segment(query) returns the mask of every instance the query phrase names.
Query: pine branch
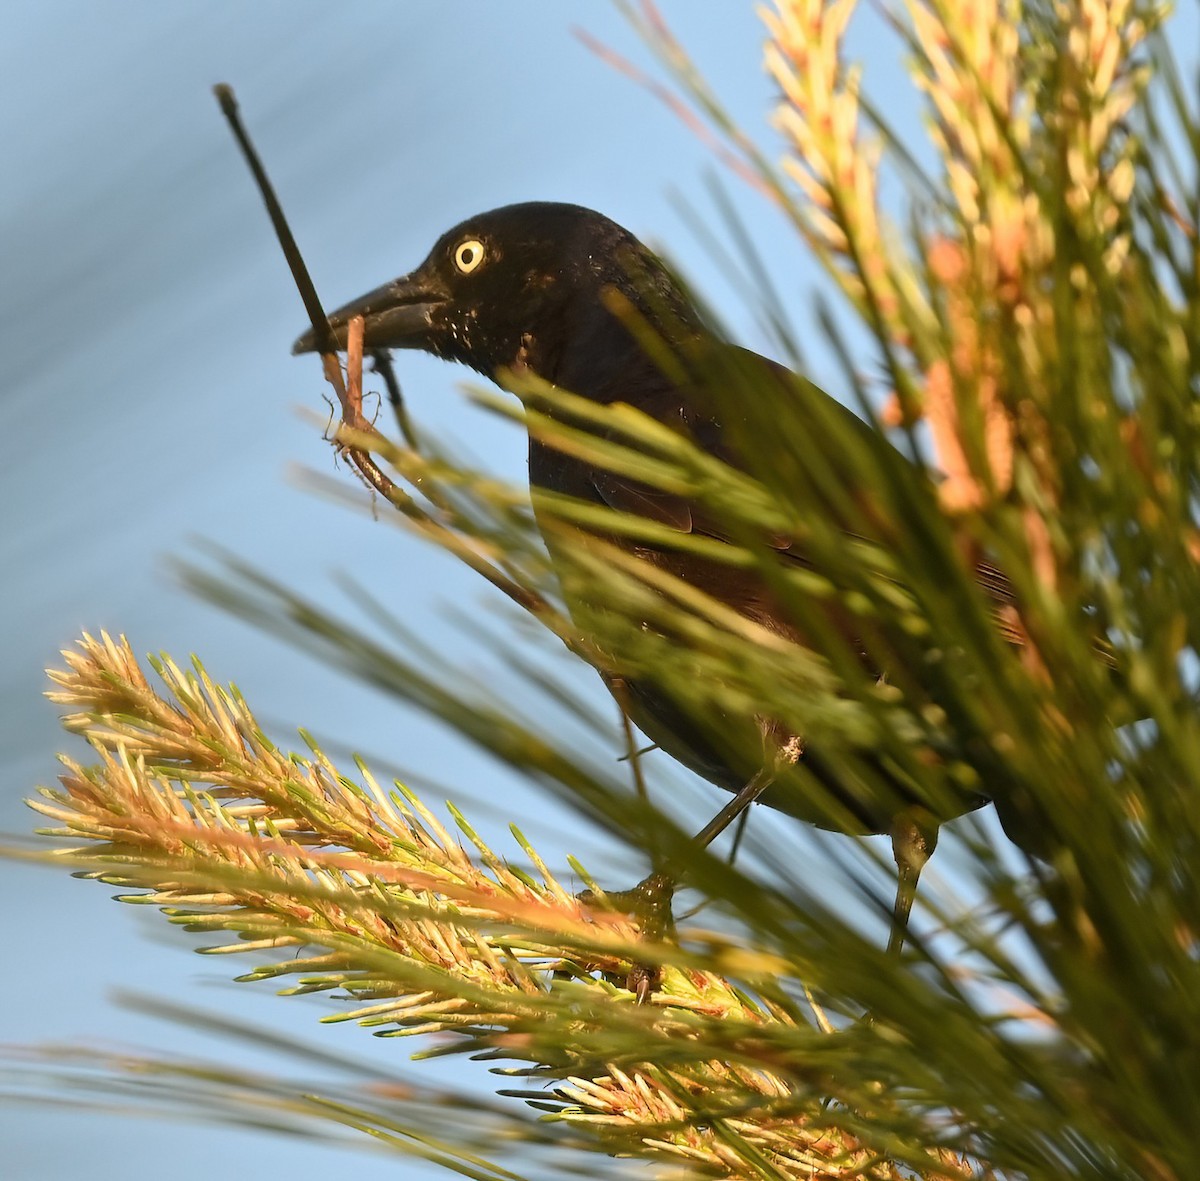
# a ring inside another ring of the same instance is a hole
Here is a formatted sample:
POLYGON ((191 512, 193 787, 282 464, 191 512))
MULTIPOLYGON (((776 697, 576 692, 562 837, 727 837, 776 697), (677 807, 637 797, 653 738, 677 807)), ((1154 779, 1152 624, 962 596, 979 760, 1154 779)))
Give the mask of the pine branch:
MULTIPOLYGON (((32 806, 61 826, 45 832, 64 841, 53 857, 81 867, 81 875, 137 890, 121 900, 159 907, 168 920, 189 930, 227 937, 204 952, 274 954, 239 980, 297 977, 286 995, 340 989, 356 1003, 331 1021, 355 1021, 387 1035, 450 1035, 452 1051, 518 1059, 517 1073, 553 1088, 532 1093, 559 1121, 593 1132, 607 1151, 674 1158, 718 1168, 728 1177, 893 1177, 894 1171, 843 1129, 809 1084, 797 1090, 798 1047, 835 1036, 811 1028, 793 1005, 758 999, 699 963, 706 958, 638 941, 635 926, 582 904, 563 888, 528 842, 521 841, 531 869, 518 869, 493 853, 455 811, 456 837, 406 788, 385 791, 361 763, 358 782, 346 777, 310 742, 308 756, 284 754, 265 735, 237 690, 217 687, 197 662, 186 673, 165 656, 152 662, 164 688, 152 687, 125 640, 85 637, 53 677, 52 701, 70 708, 63 725, 89 742, 99 760, 88 767, 66 758, 61 790, 45 789, 32 806), (663 988, 642 1007, 617 985, 631 957, 654 958, 661 952, 665 969, 663 988)), ((779 967, 729 943, 715 960, 739 958, 750 982, 779 967)), ((940 1158, 926 1176, 964 1176, 950 1157, 940 1158)))

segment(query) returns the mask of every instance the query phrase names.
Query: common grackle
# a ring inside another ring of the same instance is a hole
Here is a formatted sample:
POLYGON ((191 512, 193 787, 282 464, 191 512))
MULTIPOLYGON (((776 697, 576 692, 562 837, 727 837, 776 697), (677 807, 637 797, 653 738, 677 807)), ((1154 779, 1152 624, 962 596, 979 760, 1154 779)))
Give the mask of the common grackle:
MULTIPOLYGON (((363 315, 367 349, 414 348, 465 364, 491 379, 504 370, 526 369, 562 389, 602 404, 627 403, 682 432, 715 456, 751 474, 755 463, 740 450, 738 401, 728 390, 744 384, 748 397, 787 400, 792 414, 812 408, 814 431, 831 415, 882 463, 899 458, 886 439, 815 386, 774 362, 719 341, 668 269, 630 233, 599 213, 569 204, 526 202, 470 218, 442 235, 420 267, 333 312, 328 321, 341 345, 351 317, 363 315), (665 349, 647 346, 646 326, 665 349), (725 397, 714 398, 713 385, 723 385, 725 397)), ((798 759, 843 808, 835 822, 821 792, 772 788, 762 801, 815 824, 859 833, 891 833, 899 874, 892 947, 900 947, 920 871, 935 844, 938 823, 986 803, 984 794, 966 790, 935 813, 881 765, 874 780, 888 786, 873 797, 847 785, 839 767, 767 716, 740 720, 755 733, 755 742, 730 743, 730 718, 696 718, 648 675, 609 679, 632 720, 653 743, 711 782, 736 794, 697 838, 709 842, 798 759)), ((642 516, 684 534, 728 539, 723 522, 704 506, 554 449, 530 436, 529 473, 532 486, 642 516)), ((803 641, 802 631, 780 606, 760 571, 712 561, 686 550, 625 539, 621 544, 775 632, 803 641)), ((782 562, 807 560, 797 547, 773 540, 782 562)), ((824 608, 832 627, 854 628, 834 603, 824 608)), ((1001 601, 1009 595, 1002 577, 992 573, 989 588, 1001 601)), ((316 342, 311 331, 297 339, 295 353, 313 351, 316 342)), ((884 675, 863 648, 862 659, 872 675, 884 675)), ((857 522, 848 514, 843 527, 853 531, 857 522)), ((638 979, 638 993, 644 997, 648 981, 638 979)), ((664 890, 662 875, 646 880, 664 890)), ((913 481, 926 479, 912 467, 913 481)))

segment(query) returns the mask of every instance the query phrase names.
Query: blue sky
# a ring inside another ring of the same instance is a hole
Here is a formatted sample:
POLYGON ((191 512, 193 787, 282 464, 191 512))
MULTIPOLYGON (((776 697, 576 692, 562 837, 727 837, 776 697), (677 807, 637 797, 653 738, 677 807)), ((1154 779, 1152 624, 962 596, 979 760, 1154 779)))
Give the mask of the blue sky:
MULTIPOLYGON (((467 574, 392 528, 317 498, 296 471, 335 472, 329 449, 297 410, 323 408, 319 364, 288 351, 305 318, 261 208, 209 91, 215 81, 232 83, 328 307, 415 266, 441 231, 468 214, 521 199, 568 200, 595 207, 667 251, 713 301, 742 343, 767 351, 754 317, 689 230, 678 195, 706 213, 712 159, 663 107, 588 51, 570 31, 576 24, 642 63, 647 55, 612 6, 573 0, 312 3, 300 0, 161 5, 151 0, 21 0, 7 8, 0 50, 0 138, 6 162, 0 192, 0 354, 5 357, 0 515, 5 610, 0 616, 0 830, 26 833, 34 818, 19 802, 35 783, 51 781, 60 737, 41 671, 82 628, 128 633, 137 651, 199 652, 218 680, 235 680, 279 739, 299 724, 448 785, 487 833, 517 817, 559 865, 567 851, 604 856, 594 836, 427 721, 377 698, 186 594, 168 564, 208 538, 337 609, 348 607, 334 576, 348 570, 466 668, 480 660, 445 608, 472 612, 495 604, 467 574)), ((50 871, 0 863, 7 903, 0 935, 22 958, 0 976, 0 1042, 101 1040, 224 1057, 236 1052, 112 1006, 107 991, 122 985, 232 1013, 322 1044, 403 1063, 405 1045, 315 1024, 328 1002, 285 1000, 226 981, 247 962, 201 960, 153 914, 112 904, 109 890, 50 871)), ((128 1178, 206 1179, 236 1151, 240 1175, 315 1177, 340 1159, 296 1141, 0 1105, 6 1175, 43 1181, 79 1176, 81 1144, 90 1181, 128 1178)), ((766 121, 773 93, 761 69, 761 29, 752 6, 663 0, 663 11, 739 121, 776 152, 766 121)), ((399 371, 416 419, 516 482, 525 478, 519 433, 469 406, 460 388, 469 375, 426 358, 403 356, 399 371)), ((836 392, 836 370, 812 323, 815 266, 773 210, 726 178, 822 380, 836 392)), ((895 50, 873 35, 858 39, 875 91, 895 95, 894 117, 911 125, 916 107, 900 84, 895 50)), ((437 1172, 368 1157, 340 1158, 361 1179, 437 1172)), ((488 1082, 457 1063, 440 1077, 488 1082)))

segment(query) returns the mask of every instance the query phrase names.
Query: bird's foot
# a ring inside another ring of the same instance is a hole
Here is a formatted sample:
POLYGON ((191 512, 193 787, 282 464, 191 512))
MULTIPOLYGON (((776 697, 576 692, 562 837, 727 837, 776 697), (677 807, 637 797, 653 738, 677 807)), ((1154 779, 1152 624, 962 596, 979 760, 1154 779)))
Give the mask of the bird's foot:
MULTIPOLYGON (((618 892, 595 892, 587 889, 576 896, 586 904, 630 915, 637 924, 642 938, 647 942, 658 943, 674 939, 675 927, 672 905, 676 883, 668 874, 655 872, 631 889, 618 892)), ((631 965, 624 985, 635 995, 638 1004, 645 1003, 661 984, 662 966, 635 962, 631 965)))

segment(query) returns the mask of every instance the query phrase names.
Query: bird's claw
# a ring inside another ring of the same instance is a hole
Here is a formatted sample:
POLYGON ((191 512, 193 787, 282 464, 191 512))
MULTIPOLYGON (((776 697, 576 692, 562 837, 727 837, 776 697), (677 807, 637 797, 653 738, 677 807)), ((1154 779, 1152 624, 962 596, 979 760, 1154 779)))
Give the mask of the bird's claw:
POLYGON ((633 963, 626 979, 626 988, 635 995, 635 1004, 644 1005, 656 991, 661 983, 662 972, 660 967, 638 963, 633 963))
MULTIPOLYGON (((642 939, 648 942, 657 943, 674 939, 675 927, 672 906, 675 884, 673 879, 662 873, 653 873, 636 886, 629 890, 599 894, 587 889, 576 896, 581 902, 630 915, 637 923, 642 939)), ((635 962, 631 966, 624 985, 634 994, 637 1004, 645 1004, 661 984, 662 966, 635 962)))

